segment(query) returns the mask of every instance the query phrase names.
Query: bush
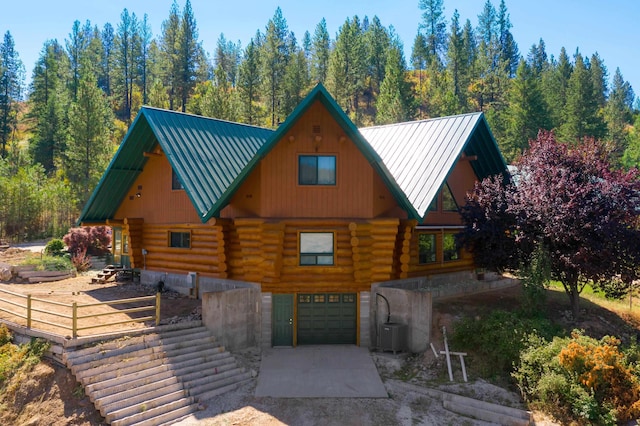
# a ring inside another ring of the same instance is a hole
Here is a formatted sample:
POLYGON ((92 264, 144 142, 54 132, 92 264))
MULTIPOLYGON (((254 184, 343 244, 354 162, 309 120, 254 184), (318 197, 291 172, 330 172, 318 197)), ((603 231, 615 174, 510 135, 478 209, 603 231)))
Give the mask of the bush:
POLYGON ((111 242, 111 237, 108 228, 103 226, 98 226, 96 227, 85 227, 71 228, 67 234, 63 238, 64 243, 67 245, 72 256, 83 252, 90 255, 100 256, 109 252, 109 246, 111 242))
POLYGON ((640 416, 640 382, 628 362, 629 357, 619 349, 619 341, 611 337, 605 337, 599 341, 574 331, 571 338, 555 338, 550 342, 534 337, 528 339, 527 346, 522 353, 517 367, 512 375, 525 399, 564 421, 575 420, 592 424, 611 425, 640 416))
POLYGON ((50 256, 63 256, 65 248, 64 242, 60 239, 52 239, 45 245, 44 253, 50 256))
POLYGON ((76 268, 77 272, 85 272, 90 269, 92 265, 91 261, 91 257, 86 254, 86 250, 84 250, 75 254, 71 257, 71 261, 74 267, 76 268))
POLYGON ((555 334, 556 330, 548 320, 540 318, 531 318, 525 317, 518 313, 499 310, 493 310, 487 317, 479 318, 466 317, 455 323, 451 340, 453 345, 458 348, 466 348, 473 360, 473 364, 478 370, 478 374, 486 378, 495 378, 499 376, 508 376, 512 372, 514 363, 519 359, 520 353, 529 334, 535 332, 549 338, 555 334))
POLYGON ((26 259, 22 264, 29 265, 35 265, 36 270, 57 271, 67 271, 73 269, 73 266, 70 259, 66 256, 61 257, 55 256, 45 256, 39 257, 33 256, 26 259))

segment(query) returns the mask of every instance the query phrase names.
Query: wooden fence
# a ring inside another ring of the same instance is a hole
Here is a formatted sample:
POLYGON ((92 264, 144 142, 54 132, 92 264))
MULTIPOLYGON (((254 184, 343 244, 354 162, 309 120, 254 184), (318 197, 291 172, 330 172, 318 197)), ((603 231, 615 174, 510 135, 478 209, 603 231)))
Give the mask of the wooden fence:
POLYGON ((39 323, 69 331, 73 338, 77 338, 80 331, 102 328, 134 322, 155 321, 155 325, 159 325, 160 317, 160 295, 159 291, 155 296, 147 296, 101 302, 80 304, 76 302, 70 303, 65 303, 37 298, 6 290, 0 289, 0 311, 14 316, 26 321, 26 327, 30 329, 33 323, 39 323), (96 321, 97 318, 124 314, 142 313, 147 311, 150 315, 108 322, 96 321), (100 306, 112 307, 110 311, 97 313, 83 314, 83 310, 100 306), (7 305, 22 310, 18 313, 6 307, 7 305), (124 308, 119 305, 131 305, 136 303, 135 307, 124 308), (38 307, 33 307, 33 302, 38 302, 38 307), (54 317, 53 322, 45 317, 54 317))

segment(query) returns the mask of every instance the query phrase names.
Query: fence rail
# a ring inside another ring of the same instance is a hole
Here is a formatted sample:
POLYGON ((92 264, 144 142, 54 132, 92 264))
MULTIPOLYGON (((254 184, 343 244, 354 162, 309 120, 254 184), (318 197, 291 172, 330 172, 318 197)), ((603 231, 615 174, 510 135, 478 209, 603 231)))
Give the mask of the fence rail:
POLYGON ((159 291, 155 296, 145 296, 133 298, 115 300, 104 302, 80 304, 76 302, 70 303, 65 303, 37 298, 6 290, 0 288, 0 312, 4 312, 26 321, 27 328, 32 328, 32 323, 40 323, 70 331, 73 338, 77 338, 80 331, 125 324, 134 321, 138 322, 155 321, 155 325, 159 325, 161 300, 159 291), (148 316, 132 318, 96 324, 89 320, 101 317, 135 313, 150 312, 148 316), (97 307, 106 306, 113 308, 113 311, 81 315, 83 309, 97 307), (45 306, 54 306, 68 310, 66 313, 47 310, 45 306), (126 308, 116 308, 117 305, 139 304, 147 302, 151 304, 126 308), (33 308, 33 302, 41 303, 45 307, 33 308), (45 320, 44 315, 56 317, 55 321, 45 320), (20 312, 7 308, 7 306, 21 308, 20 312), (61 324, 58 319, 66 320, 72 324, 61 324), (5 296, 12 296, 20 301, 10 300, 5 296))

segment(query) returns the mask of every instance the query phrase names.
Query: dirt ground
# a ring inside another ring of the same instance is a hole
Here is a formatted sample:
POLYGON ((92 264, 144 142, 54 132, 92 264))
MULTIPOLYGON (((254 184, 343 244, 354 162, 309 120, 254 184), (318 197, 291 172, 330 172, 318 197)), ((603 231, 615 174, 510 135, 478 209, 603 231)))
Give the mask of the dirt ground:
MULTIPOLYGON (((389 399, 314 399, 294 398, 286 399, 253 397, 255 382, 201 404, 201 410, 180 422, 181 426, 202 425, 470 425, 486 425, 487 423, 459 416, 443 408, 440 401, 406 389, 403 383, 419 386, 437 387, 442 390, 512 406, 520 406, 520 399, 513 390, 504 389, 470 376, 470 383, 463 383, 460 376, 453 385, 447 380, 444 362, 435 362, 429 353, 411 356, 374 353, 373 357, 390 395, 389 399)), ((50 362, 42 362, 26 377, 17 377, 0 397, 0 424, 31 425, 103 425, 104 421, 66 368, 50 362)), ((129 282, 117 282, 106 284, 91 284, 91 277, 95 272, 55 283, 34 284, 0 283, 0 288, 47 300, 86 303, 155 294, 155 289, 129 282)), ((519 288, 511 289, 448 300, 434 305, 434 319, 433 342, 441 338, 439 331, 443 325, 449 327, 462 315, 480 315, 488 309, 513 307, 518 304, 519 288)), ((583 300, 583 321, 575 326, 588 330, 593 335, 637 333, 639 324, 630 324, 616 313, 601 309, 583 300)), ((167 291, 162 296, 161 318, 163 323, 200 318, 200 301, 167 291)), ((260 353, 257 348, 234 354, 245 367, 259 371, 260 353)), ((550 299, 549 310, 553 317, 561 322, 568 307, 565 299, 550 299)), ((552 421, 536 414, 536 425, 553 425, 552 421)), ((132 319, 131 323, 115 326, 121 328, 143 325, 132 319)), ((6 262, 9 258, 0 253, 0 262, 6 262)))

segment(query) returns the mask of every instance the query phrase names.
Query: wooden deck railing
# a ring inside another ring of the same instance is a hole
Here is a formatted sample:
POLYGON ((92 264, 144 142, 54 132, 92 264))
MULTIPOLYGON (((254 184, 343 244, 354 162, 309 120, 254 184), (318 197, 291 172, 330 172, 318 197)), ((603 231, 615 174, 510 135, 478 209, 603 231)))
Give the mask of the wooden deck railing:
POLYGON ((84 304, 72 303, 65 303, 42 299, 5 290, 0 289, 0 310, 16 317, 26 320, 26 328, 32 328, 32 323, 40 323, 70 331, 73 338, 78 337, 78 331, 101 328, 134 322, 141 322, 154 320, 157 326, 160 320, 160 295, 159 291, 155 296, 146 296, 102 302, 84 304), (88 320, 113 315, 136 313, 149 312, 150 314, 146 316, 131 318, 124 320, 98 323, 88 320), (105 312, 87 314, 83 315, 83 309, 100 306, 109 306, 115 310, 105 312), (152 301, 151 304, 126 308, 114 307, 118 305, 138 304, 152 301), (5 307, 7 305, 20 308, 23 312, 16 312, 5 307), (44 306, 36 308, 32 306, 34 301, 44 306), (71 325, 59 323, 59 319, 66 320, 71 325), (53 316, 56 320, 46 320, 44 316, 53 316), (45 306, 58 307, 47 311, 45 306), (4 296, 12 296, 14 300, 9 299, 4 296), (56 310, 66 311, 66 313, 56 312, 56 310))

